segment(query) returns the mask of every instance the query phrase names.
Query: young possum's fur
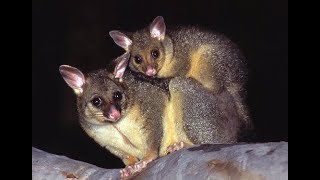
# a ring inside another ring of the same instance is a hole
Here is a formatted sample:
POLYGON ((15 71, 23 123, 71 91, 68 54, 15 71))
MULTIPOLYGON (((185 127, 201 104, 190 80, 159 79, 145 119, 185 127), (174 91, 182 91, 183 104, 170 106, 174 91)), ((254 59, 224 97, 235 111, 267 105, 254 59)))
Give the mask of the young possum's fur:
POLYGON ((214 94, 220 96, 219 93, 229 94, 236 105, 236 109, 241 120, 245 126, 250 127, 251 125, 246 106, 244 102, 245 94, 245 84, 247 75, 245 65, 245 60, 237 46, 222 34, 214 33, 193 27, 178 28, 174 30, 167 30, 163 17, 157 16, 149 27, 132 33, 123 33, 119 31, 110 31, 110 35, 116 44, 125 49, 131 56, 129 61, 124 61, 119 64, 118 68, 123 70, 114 76, 121 77, 121 74, 127 65, 134 71, 139 72, 147 76, 152 77, 163 78, 174 77, 191 78, 195 80, 208 90, 214 94))
POLYGON ((162 135, 162 117, 164 106, 167 96, 162 90, 148 83, 136 81, 128 72, 124 75, 122 84, 115 79, 111 73, 104 69, 89 73, 85 77, 80 70, 70 66, 62 65, 60 71, 62 76, 68 85, 72 88, 77 96, 77 104, 81 126, 89 136, 112 153, 121 158, 127 166, 135 164, 140 160, 146 161, 150 161, 158 157, 158 150, 162 135), (154 97, 157 97, 156 101, 154 97))

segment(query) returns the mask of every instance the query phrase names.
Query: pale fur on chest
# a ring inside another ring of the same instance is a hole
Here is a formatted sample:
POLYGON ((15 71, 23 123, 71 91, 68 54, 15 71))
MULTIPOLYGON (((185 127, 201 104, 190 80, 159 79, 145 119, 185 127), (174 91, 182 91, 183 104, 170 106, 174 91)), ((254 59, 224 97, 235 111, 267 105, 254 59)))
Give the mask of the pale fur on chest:
POLYGON ((127 116, 120 119, 117 123, 107 124, 103 126, 92 126, 89 128, 85 128, 85 130, 89 136, 93 138, 97 143, 106 148, 113 153, 119 156, 119 153, 126 153, 126 155, 131 155, 139 158, 140 159, 144 157, 146 149, 146 136, 141 128, 144 121, 140 115, 138 106, 133 106, 127 116))

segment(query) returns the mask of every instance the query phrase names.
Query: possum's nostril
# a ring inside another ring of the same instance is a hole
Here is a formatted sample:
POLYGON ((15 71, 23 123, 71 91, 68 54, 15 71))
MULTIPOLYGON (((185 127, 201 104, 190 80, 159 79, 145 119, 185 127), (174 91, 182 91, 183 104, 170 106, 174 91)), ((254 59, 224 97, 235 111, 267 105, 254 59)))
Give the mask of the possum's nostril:
POLYGON ((148 66, 147 68, 146 75, 151 76, 157 75, 155 74, 157 73, 156 69, 151 66, 148 66))
POLYGON ((110 120, 110 121, 115 122, 120 119, 121 114, 119 110, 118 111, 114 105, 111 105, 110 108, 109 112, 108 110, 107 118, 111 119, 110 120))

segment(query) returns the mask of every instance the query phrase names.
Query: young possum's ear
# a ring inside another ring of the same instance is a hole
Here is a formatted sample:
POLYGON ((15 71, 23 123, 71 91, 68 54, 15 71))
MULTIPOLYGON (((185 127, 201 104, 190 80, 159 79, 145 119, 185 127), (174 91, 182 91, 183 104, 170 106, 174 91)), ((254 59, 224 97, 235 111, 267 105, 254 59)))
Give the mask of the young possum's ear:
POLYGON ((119 31, 113 30, 114 31, 110 31, 109 34, 116 44, 121 47, 127 51, 129 51, 129 48, 132 44, 132 40, 129 38, 124 34, 119 31))
POLYGON ((114 60, 115 64, 114 74, 115 78, 119 78, 121 83, 123 75, 127 67, 129 61, 130 55, 127 51, 126 53, 125 53, 116 59, 114 60))
POLYGON ((156 17, 152 23, 151 22, 150 29, 151 37, 156 38, 159 40, 163 40, 165 37, 166 26, 164 20, 162 16, 157 16, 159 17, 156 17))
POLYGON ((76 95, 81 95, 83 91, 83 86, 85 83, 85 78, 82 72, 76 68, 68 65, 61 65, 59 68, 59 70, 62 76, 65 81, 74 91, 76 95))

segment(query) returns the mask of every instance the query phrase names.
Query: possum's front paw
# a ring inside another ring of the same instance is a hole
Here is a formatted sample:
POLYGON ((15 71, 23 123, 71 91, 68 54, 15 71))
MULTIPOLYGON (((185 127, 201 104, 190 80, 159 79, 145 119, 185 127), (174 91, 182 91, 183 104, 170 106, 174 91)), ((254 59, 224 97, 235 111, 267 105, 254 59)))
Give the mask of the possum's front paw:
POLYGON ((153 160, 142 160, 140 161, 121 170, 120 169, 121 179, 124 179, 122 180, 133 178, 136 174, 137 176, 137 173, 142 171, 147 165, 147 164, 151 162, 153 160))
POLYGON ((167 149, 166 153, 169 154, 173 152, 177 151, 185 147, 186 147, 186 142, 185 144, 182 140, 181 142, 175 143, 169 146, 167 149))

